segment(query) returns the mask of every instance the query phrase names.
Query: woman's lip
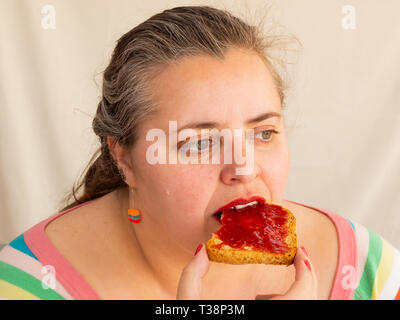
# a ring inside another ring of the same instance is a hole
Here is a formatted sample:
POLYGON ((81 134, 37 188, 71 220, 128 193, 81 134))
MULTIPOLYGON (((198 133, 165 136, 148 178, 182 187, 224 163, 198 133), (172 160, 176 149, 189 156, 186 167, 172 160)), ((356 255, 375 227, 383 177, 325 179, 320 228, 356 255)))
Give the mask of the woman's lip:
POLYGON ((213 217, 214 218, 221 224, 221 216, 214 214, 213 217))
POLYGON ((234 206, 247 204, 248 203, 256 201, 263 203, 266 201, 263 197, 259 196, 254 196, 247 199, 241 198, 236 199, 232 201, 215 211, 215 213, 223 211, 228 209, 234 206))

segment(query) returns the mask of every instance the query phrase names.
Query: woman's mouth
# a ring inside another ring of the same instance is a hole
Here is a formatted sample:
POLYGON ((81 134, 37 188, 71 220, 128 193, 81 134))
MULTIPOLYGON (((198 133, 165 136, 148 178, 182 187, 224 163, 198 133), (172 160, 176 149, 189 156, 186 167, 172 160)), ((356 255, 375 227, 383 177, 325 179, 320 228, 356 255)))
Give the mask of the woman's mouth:
MULTIPOLYGON (((246 203, 242 204, 238 204, 230 207, 224 206, 225 209, 218 211, 213 215, 215 218, 216 219, 221 223, 221 219, 222 217, 223 211, 234 210, 239 210, 246 207, 251 206, 257 205, 257 204, 265 201, 256 200, 258 201, 253 201, 246 203)), ((243 203, 243 201, 239 201, 242 203, 243 203)), ((237 202, 236 200, 235 202, 237 202)))
POLYGON ((221 222, 222 211, 221 211, 219 212, 218 212, 214 214, 214 218, 218 220, 218 222, 222 223, 221 222))

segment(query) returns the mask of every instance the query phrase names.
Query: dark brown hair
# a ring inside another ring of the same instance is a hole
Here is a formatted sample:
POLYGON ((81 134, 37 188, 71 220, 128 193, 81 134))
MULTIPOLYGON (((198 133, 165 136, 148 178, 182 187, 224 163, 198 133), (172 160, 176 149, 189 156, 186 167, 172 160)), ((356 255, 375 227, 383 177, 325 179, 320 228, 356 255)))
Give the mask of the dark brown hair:
POLYGON ((154 15, 125 34, 118 40, 109 64, 103 73, 102 96, 92 123, 93 130, 99 138, 101 145, 94 154, 83 172, 84 176, 64 199, 61 211, 102 196, 119 188, 127 187, 108 148, 107 136, 116 137, 115 142, 128 150, 132 148, 137 138, 138 125, 150 115, 157 111, 157 106, 151 94, 150 82, 164 67, 177 61, 182 58, 205 54, 222 60, 228 48, 237 48, 251 50, 259 55, 273 76, 283 107, 286 87, 282 77, 284 69, 284 61, 272 56, 274 51, 283 49, 288 37, 264 33, 264 19, 256 25, 251 25, 227 11, 207 6, 187 6, 173 8, 154 15), (77 191, 83 187, 83 193, 77 196, 77 191))

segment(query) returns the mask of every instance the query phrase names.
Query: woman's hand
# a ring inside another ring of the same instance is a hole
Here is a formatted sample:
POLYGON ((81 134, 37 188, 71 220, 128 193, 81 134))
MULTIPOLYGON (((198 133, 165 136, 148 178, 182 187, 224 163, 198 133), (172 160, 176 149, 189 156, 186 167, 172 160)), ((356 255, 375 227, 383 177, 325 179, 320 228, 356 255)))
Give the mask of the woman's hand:
POLYGON ((304 248, 300 247, 297 251, 294 261, 294 264, 296 271, 295 281, 286 293, 282 295, 257 295, 255 299, 258 300, 310 300, 317 299, 317 279, 314 271, 314 267, 308 257, 304 248))
POLYGON ((202 283, 202 279, 208 271, 209 267, 209 260, 204 244, 201 243, 196 251, 195 256, 191 260, 185 267, 182 272, 178 285, 176 300, 199 300, 200 298, 202 283))
MULTIPOLYGON (((258 295, 254 298, 257 300, 292 300, 313 299, 317 299, 317 281, 313 266, 302 247, 298 249, 294 262, 296 273, 295 281, 287 292, 283 295, 258 295)), ((201 294, 202 280, 209 268, 209 261, 207 253, 203 244, 202 245, 198 252, 186 266, 183 270, 178 285, 176 300, 199 300, 201 294)))

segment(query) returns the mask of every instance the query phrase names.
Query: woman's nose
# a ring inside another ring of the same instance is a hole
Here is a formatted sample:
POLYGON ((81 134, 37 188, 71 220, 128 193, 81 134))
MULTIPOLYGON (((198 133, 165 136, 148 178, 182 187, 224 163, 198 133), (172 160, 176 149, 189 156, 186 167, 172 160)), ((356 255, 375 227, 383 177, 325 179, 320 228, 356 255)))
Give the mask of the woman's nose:
POLYGON ((224 184, 231 185, 237 183, 246 183, 250 182, 256 178, 259 174, 260 171, 258 166, 254 165, 251 171, 243 174, 238 174, 237 171, 238 167, 242 167, 245 165, 225 164, 221 172, 221 179, 224 184))
POLYGON ((223 183, 228 184, 232 184, 240 182, 243 183, 247 183, 253 180, 258 176, 260 172, 260 168, 256 163, 254 155, 254 144, 250 142, 245 139, 242 140, 237 137, 233 142, 233 158, 231 163, 224 163, 222 168, 221 175, 221 179, 223 183))

